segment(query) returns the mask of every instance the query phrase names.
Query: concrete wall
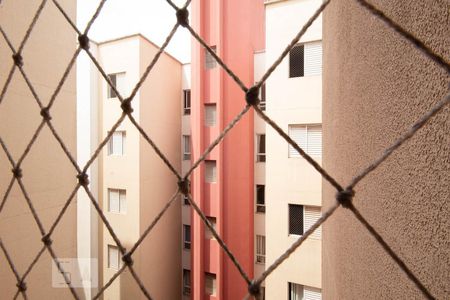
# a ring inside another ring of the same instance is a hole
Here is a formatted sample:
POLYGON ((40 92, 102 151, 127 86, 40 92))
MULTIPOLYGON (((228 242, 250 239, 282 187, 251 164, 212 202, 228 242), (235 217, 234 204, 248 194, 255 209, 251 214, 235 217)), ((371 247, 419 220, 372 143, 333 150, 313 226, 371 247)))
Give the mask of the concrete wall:
MULTIPOLYGON (((271 127, 267 126, 266 131, 266 233, 267 265, 273 263, 299 236, 289 235, 288 228, 289 211, 288 204, 296 204, 316 206, 321 206, 321 177, 302 157, 289 158, 288 153, 288 143, 275 132, 271 127)), ((290 124, 321 124, 322 95, 321 90, 322 84, 320 75, 289 78, 289 59, 285 58, 269 78, 266 85, 267 114, 287 133, 290 124)), ((310 238, 283 264, 266 279, 266 299, 288 299, 288 282, 321 289, 321 240, 310 238)), ((270 66, 276 59, 320 4, 318 0, 277 1, 266 5, 266 66, 270 66)), ((299 42, 305 42, 321 40, 322 36, 321 16, 299 42)), ((313 157, 320 163, 322 157, 313 157)))
MULTIPOLYGON (((333 1, 324 14, 324 166, 343 185, 376 158, 418 119, 448 92, 448 75, 380 21, 352 1, 333 1)), ((354 204, 394 250, 437 299, 448 299, 450 295, 449 267, 450 261, 449 231, 450 225, 450 163, 449 158, 450 146, 450 107, 446 107, 411 139, 357 186, 354 204)), ((348 210, 340 208, 324 227, 323 280, 325 299, 422 299, 421 293, 348 210)), ((378 1, 372 2, 402 26, 415 35, 448 61, 450 56, 450 3, 442 0, 408 1, 378 1)), ((328 183, 324 183, 324 203, 328 206, 333 202, 335 192, 328 183)))
MULTIPOLYGON (((46 125, 22 164, 23 176, 22 180, 46 231, 50 228, 76 184, 76 172, 46 125)), ((76 35, 53 4, 48 1, 23 51, 24 69, 42 102, 46 106, 75 50, 76 44, 76 35)), ((38 105, 17 68, 10 85, 0 106, 0 135, 9 149, 16 162, 22 154, 42 119, 38 105)), ((16 181, 0 215, 0 237, 10 254, 19 274, 23 274, 43 245, 41 241, 41 235, 16 181)), ((73 68, 51 110, 52 122, 71 153, 76 159, 76 70, 73 68)), ((17 50, 41 1, 23 1, 3 1, 0 5, 0 24, 17 50)), ((65 288, 56 289, 52 287, 52 269, 50 256, 46 250, 26 280, 28 289, 27 294, 30 299, 59 299, 71 297, 69 290, 65 288)), ((53 248, 57 256, 63 258, 75 258, 77 254, 76 235, 76 199, 74 199, 53 234, 53 248)), ((1 298, 13 298, 16 290, 16 280, 7 263, 3 253, 0 253, 0 284, 1 298)), ((0 84, 2 89, 12 65, 11 52, 3 37, 0 37, 0 84)), ((12 176, 10 164, 2 150, 0 150, 0 198, 2 200, 12 176)), ((70 18, 76 19, 76 1, 60 1, 70 18)))

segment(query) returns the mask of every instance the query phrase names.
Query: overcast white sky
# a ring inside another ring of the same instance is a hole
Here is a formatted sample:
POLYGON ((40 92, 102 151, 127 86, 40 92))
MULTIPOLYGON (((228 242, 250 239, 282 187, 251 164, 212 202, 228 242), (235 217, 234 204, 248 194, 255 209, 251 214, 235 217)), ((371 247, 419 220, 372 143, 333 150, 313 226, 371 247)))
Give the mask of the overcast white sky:
MULTIPOLYGON (((107 0, 100 14, 89 33, 90 38, 98 42, 136 33, 141 33, 156 44, 161 45, 176 22, 175 10, 164 0, 107 0)), ((180 26, 166 50, 171 54, 184 63, 190 61, 190 35, 188 31, 180 26)), ((78 0, 77 24, 80 29, 84 29, 87 22, 92 16, 100 0, 78 0)), ((173 0, 179 7, 183 5, 186 0, 173 0)))

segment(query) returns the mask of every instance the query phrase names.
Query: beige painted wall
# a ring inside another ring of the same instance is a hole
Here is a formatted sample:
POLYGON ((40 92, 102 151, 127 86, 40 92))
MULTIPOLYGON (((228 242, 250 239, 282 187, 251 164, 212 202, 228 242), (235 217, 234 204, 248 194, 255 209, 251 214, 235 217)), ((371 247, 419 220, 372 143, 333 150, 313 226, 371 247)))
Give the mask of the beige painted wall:
MULTIPOLYGON (((22 165, 24 184, 46 231, 50 228, 76 184, 76 172, 46 125, 22 165)), ((24 69, 42 102, 46 105, 75 50, 76 44, 76 35, 53 4, 48 1, 23 51, 24 69)), ((20 73, 16 70, 11 83, 0 106, 0 135, 16 161, 21 156, 42 118, 37 104, 20 73)), ((43 245, 39 230, 16 182, 0 215, 0 237, 9 252, 18 272, 22 275, 43 245)), ((73 68, 51 110, 53 124, 71 153, 76 159, 76 70, 73 68)), ((3 1, 0 5, 0 24, 17 49, 41 1, 3 1)), ((52 289, 51 264, 50 256, 46 250, 26 280, 28 289, 27 294, 30 299, 59 299, 71 297, 69 289, 52 289)), ((76 198, 71 204, 52 236, 54 253, 61 258, 76 258, 76 198)), ((10 299, 14 296, 16 289, 16 281, 8 266, 3 253, 0 253, 0 289, 2 298, 10 299)), ((11 52, 2 36, 0 40, 0 84, 2 88, 12 65, 11 52)), ((4 195, 11 178, 11 167, 3 151, 0 149, 0 200, 4 195)), ((71 0, 59 1, 72 19, 76 18, 76 2, 71 0)))
MULTIPOLYGON (((266 265, 270 264, 284 252, 298 237, 288 235, 288 203, 321 206, 321 179, 317 172, 302 158, 288 158, 288 144, 270 127, 266 126, 267 159, 266 164, 266 237, 267 256, 266 265)), ((289 78, 289 60, 285 59, 269 78, 266 85, 267 105, 267 114, 287 133, 289 124, 314 124, 321 123, 321 76, 314 76, 294 78, 289 78)), ((270 66, 280 54, 319 5, 322 1, 310 0, 284 1, 266 5, 266 45, 265 62, 266 66, 270 66)), ((312 287, 321 288, 321 240, 309 239, 281 266, 266 279, 266 299, 287 299, 288 287, 288 281, 312 287)), ((319 18, 301 40, 303 42, 321 40, 321 18, 319 18)), ((321 157, 315 157, 316 161, 321 162, 321 157)))
MULTIPOLYGON (((118 236, 126 248, 130 249, 177 189, 177 180, 129 120, 125 120, 117 130, 126 130, 125 154, 121 156, 108 156, 105 148, 103 152, 102 178, 103 184, 103 209, 107 212, 108 188, 126 189, 127 210, 125 214, 106 213, 107 217, 118 236)), ((176 168, 180 169, 180 144, 181 126, 179 100, 181 92, 181 64, 167 54, 163 54, 132 102, 134 117, 176 168)), ((182 288, 173 289, 173 282, 181 283, 180 271, 181 267, 180 241, 181 229, 181 211, 179 205, 174 204, 168 211, 140 246, 133 256, 135 270, 154 299, 178 299, 182 288)), ((111 73, 125 72, 125 80, 123 96, 127 97, 157 52, 156 47, 140 35, 136 35, 100 44, 99 55, 106 72, 111 73)), ((144 297, 127 269, 105 293, 105 299, 136 298, 144 297)), ((103 126, 102 133, 103 137, 122 113, 118 99, 106 99, 106 83, 103 81, 100 112, 103 126)), ((115 245, 105 227, 103 228, 103 280, 105 284, 116 271, 107 268, 107 244, 115 245)))
MULTIPOLYGON (((343 185, 376 158, 417 120, 448 92, 449 76, 408 43, 353 1, 333 1, 324 16, 324 167, 343 185)), ((411 139, 357 186, 354 204, 385 240, 437 299, 448 299, 450 295, 450 283, 449 279, 450 259, 449 231, 450 225, 450 157, 450 107, 447 106, 411 139)), ((349 211, 339 208, 324 226, 323 241, 324 299, 422 299, 420 292, 349 211)), ((402 26, 415 35, 437 53, 450 60, 450 3, 443 0, 408 1, 408 6, 402 0, 392 1, 371 1, 402 26)), ((335 191, 324 182, 324 203, 328 206, 333 202, 335 191)))

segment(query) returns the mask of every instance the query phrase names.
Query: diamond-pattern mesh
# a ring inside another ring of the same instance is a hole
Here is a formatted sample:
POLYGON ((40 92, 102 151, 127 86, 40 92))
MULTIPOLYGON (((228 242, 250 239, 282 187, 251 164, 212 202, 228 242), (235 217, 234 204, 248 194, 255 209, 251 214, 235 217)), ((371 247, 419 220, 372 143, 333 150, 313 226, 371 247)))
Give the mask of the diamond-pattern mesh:
MULTIPOLYGON (((381 156, 358 174, 353 179, 345 188, 330 175, 302 149, 273 121, 258 107, 257 102, 249 101, 243 110, 229 123, 215 140, 184 175, 178 173, 171 163, 131 114, 133 98, 179 27, 185 27, 247 95, 252 94, 261 87, 272 73, 295 46, 306 31, 332 0, 325 0, 257 83, 251 88, 247 87, 239 78, 205 42, 189 24, 187 10, 190 0, 180 9, 170 0, 166 2, 173 7, 177 17, 177 22, 129 96, 121 95, 89 49, 89 30, 102 10, 106 0, 102 0, 94 14, 83 31, 79 30, 57 0, 48 1, 42 0, 28 29, 19 45, 16 49, 0 23, 0 32, 12 53, 12 66, 0 93, 0 106, 15 72, 20 72, 39 107, 42 118, 40 123, 22 155, 16 161, 1 136, 0 144, 10 163, 13 175, 0 202, 0 214, 7 200, 13 185, 17 183, 32 214, 39 231, 42 242, 42 248, 21 275, 11 258, 6 245, 0 240, 0 247, 17 281, 16 299, 20 293, 26 300, 27 296, 26 278, 46 250, 56 263, 57 256, 52 246, 52 235, 79 189, 84 190, 98 214, 117 246, 123 261, 121 267, 93 298, 98 298, 124 270, 128 269, 145 297, 151 299, 151 293, 143 284, 133 267, 133 254, 179 195, 183 194, 217 240, 220 246, 236 267, 248 285, 249 294, 245 298, 252 296, 257 297, 261 295, 261 283, 279 266, 322 224, 341 206, 350 210, 380 244, 386 252, 400 267, 427 299, 434 299, 429 291, 352 204, 353 192, 354 187, 385 160, 406 141, 410 138, 450 101, 450 94, 439 102, 391 145, 385 151, 381 156), (336 202, 328 210, 323 212, 322 217, 287 249, 283 254, 268 267, 259 278, 250 279, 238 261, 193 199, 189 190, 189 178, 192 173, 206 157, 223 139, 227 133, 251 108, 277 132, 337 190, 336 202), (133 246, 126 250, 112 228, 89 188, 88 170, 108 141, 113 133, 127 117, 179 181, 179 188, 133 246), (112 90, 118 97, 123 112, 114 125, 108 130, 108 134, 99 145, 86 165, 79 166, 55 128, 51 118, 52 107, 81 50, 88 55, 112 90), (79 44, 48 103, 45 107, 23 67, 23 49, 29 38, 45 5, 54 5, 77 34, 79 44), (32 200, 22 179, 22 163, 33 145, 39 137, 44 127, 48 127, 77 173, 78 181, 52 225, 47 230, 43 225, 32 200)), ((426 56, 450 74, 450 64, 413 35, 403 28, 366 0, 354 0, 412 44, 426 56)), ((57 264, 74 298, 80 299, 61 266, 57 264)))

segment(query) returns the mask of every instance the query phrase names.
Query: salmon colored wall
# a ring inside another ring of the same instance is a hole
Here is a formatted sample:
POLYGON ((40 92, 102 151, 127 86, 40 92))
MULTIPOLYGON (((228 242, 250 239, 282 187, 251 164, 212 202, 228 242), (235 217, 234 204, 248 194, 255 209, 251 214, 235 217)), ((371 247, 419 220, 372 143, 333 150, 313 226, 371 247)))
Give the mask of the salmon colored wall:
MULTIPOLYGON (((253 145, 253 113, 251 110, 227 135, 227 136, 206 159, 217 160, 217 183, 204 183, 204 164, 194 172, 192 180, 192 190, 194 199, 207 216, 217 217, 216 228, 249 276, 253 276, 253 238, 254 234, 253 221, 254 152, 253 145)), ((254 0, 244 1, 231 0, 227 1, 193 1, 191 14, 193 26, 209 45, 217 47, 217 53, 234 72, 249 86, 253 83, 253 53, 264 48, 264 30, 263 26, 264 8, 262 0, 254 0)), ((192 105, 191 121, 194 162, 224 128, 245 106, 244 94, 232 79, 219 67, 207 70, 204 65, 204 50, 194 39, 192 53, 192 105), (204 127, 204 103, 217 103, 217 123, 215 127, 204 127)), ((195 212, 192 217, 192 282, 194 299, 240 299, 247 293, 247 286, 228 257, 223 253, 216 240, 205 240, 203 223, 195 212), (204 272, 212 272, 216 274, 216 297, 205 297, 204 280, 204 272)))

